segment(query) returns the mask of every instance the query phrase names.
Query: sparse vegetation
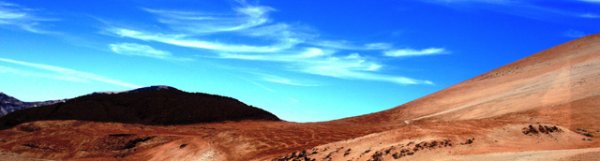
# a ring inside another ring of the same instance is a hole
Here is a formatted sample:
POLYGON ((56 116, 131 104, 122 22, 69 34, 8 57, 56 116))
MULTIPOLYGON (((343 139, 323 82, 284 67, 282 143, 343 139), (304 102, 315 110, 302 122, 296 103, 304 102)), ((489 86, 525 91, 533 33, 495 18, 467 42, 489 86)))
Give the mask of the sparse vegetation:
POLYGON ((591 137, 589 138, 593 137, 593 134, 590 132, 582 128, 577 128, 575 132, 581 135, 588 137, 591 137))
MULTIPOLYGON (((316 161, 316 159, 308 156, 312 154, 308 154, 306 150, 301 150, 303 151, 296 152, 292 152, 291 154, 277 158, 271 160, 273 161, 316 161)), ((317 149, 313 149, 313 153, 315 150, 317 149)))
POLYGON ((27 147, 32 148, 39 148, 39 146, 35 144, 31 143, 25 143, 27 144, 23 144, 21 145, 27 147))
POLYGON ((138 144, 139 143, 147 141, 153 138, 154 137, 140 137, 142 138, 138 138, 128 141, 123 147, 123 149, 130 149, 135 148, 138 144))
POLYGON ((145 142, 154 138, 154 136, 138 136, 135 134, 110 134, 107 136, 100 140, 99 141, 97 148, 100 149, 121 150, 125 150, 132 149, 138 146, 139 143, 145 142))
POLYGON ((385 154, 387 155, 388 154, 393 150, 395 149, 395 146, 391 146, 391 147, 385 150, 385 154))
POLYGON ((186 148, 188 144, 182 144, 178 147, 181 149, 185 148, 185 146, 186 148))
POLYGON ((383 153, 380 151, 376 151, 372 156, 372 158, 367 161, 382 161, 383 159, 383 153))
MULTIPOLYGON (((371 152, 374 151, 368 158, 368 161, 383 161, 386 156, 390 156, 394 159, 398 159, 409 156, 415 155, 418 151, 431 150, 440 148, 451 147, 453 146, 452 140, 448 139, 438 140, 424 141, 416 143, 414 142, 410 142, 405 146, 404 144, 400 144, 388 147, 381 150, 377 150, 375 151, 370 148, 363 152, 361 155, 362 156, 371 152)), ((462 145, 472 144, 475 138, 468 138, 462 145)), ((346 156, 352 150, 348 149, 344 156, 346 156)))
POLYGON ((110 137, 128 137, 133 136, 136 134, 109 134, 110 137))
POLYGON ((22 125, 17 128, 19 130, 25 132, 35 132, 41 130, 41 128, 32 124, 24 124, 26 125, 22 125))
POLYGON ((537 126, 537 127, 533 125, 529 125, 528 127, 525 127, 522 129, 522 133, 526 135, 536 135, 541 133, 542 134, 549 134, 557 132, 562 132, 562 130, 556 126, 552 126, 542 125, 541 124, 537 126))
POLYGON ((344 156, 346 156, 350 154, 351 152, 351 148, 349 148, 344 152, 344 156))
POLYGON ((468 145, 473 143, 475 139, 476 138, 470 138, 465 141, 466 142, 461 143, 461 145, 468 145))

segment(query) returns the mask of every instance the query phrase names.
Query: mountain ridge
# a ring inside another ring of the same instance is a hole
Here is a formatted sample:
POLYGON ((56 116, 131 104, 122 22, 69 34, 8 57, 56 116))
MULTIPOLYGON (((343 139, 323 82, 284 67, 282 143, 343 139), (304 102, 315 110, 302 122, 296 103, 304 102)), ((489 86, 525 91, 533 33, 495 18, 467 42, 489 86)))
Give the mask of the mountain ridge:
POLYGON ((60 102, 65 100, 40 101, 36 102, 24 102, 3 92, 0 92, 0 117, 4 116, 10 113, 20 110, 47 105, 48 105, 60 102))
POLYGON ((236 121, 249 119, 279 121, 280 119, 271 113, 255 107, 247 105, 237 100, 230 97, 200 93, 190 93, 182 91, 172 87, 164 86, 150 86, 122 92, 104 93, 93 93, 73 98, 66 101, 51 105, 27 109, 8 114, 4 117, 0 118, 0 127, 7 128, 26 122, 46 120, 80 120, 106 122, 137 123, 141 124, 156 125, 187 124, 226 121, 236 121))

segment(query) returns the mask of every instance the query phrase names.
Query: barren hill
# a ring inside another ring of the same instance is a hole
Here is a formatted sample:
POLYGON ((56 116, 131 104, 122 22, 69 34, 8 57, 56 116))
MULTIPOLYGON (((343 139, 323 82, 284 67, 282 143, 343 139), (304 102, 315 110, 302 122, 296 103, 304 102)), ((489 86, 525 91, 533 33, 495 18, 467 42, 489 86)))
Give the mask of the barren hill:
POLYGON ((592 35, 554 47, 448 88, 400 106, 381 112, 334 121, 340 122, 400 125, 396 129, 349 140, 324 145, 320 147, 335 147, 369 152, 362 155, 349 154, 343 157, 331 156, 335 160, 342 160, 350 158, 361 160, 393 159, 424 160, 512 160, 516 159, 529 160, 567 160, 585 155, 584 160, 599 159, 599 142, 594 139, 600 132, 600 35, 592 35))
MULTIPOLYGON (((260 121, 218 122, 167 126, 136 124, 129 124, 121 122, 91 122, 84 119, 66 121, 62 120, 47 121, 19 120, 16 126, 0 131, 0 157, 16 160, 30 160, 38 158, 68 160, 203 160, 230 161, 267 160, 287 161, 298 160, 372 161, 391 160, 586 160, 600 160, 600 148, 600 78, 600 35, 591 35, 544 51, 430 95, 388 110, 371 114, 327 122, 311 123, 297 123, 278 121, 260 121)), ((81 96, 94 100, 104 100, 104 95, 81 96)), ((167 95, 158 94, 136 99, 148 99, 167 95)), ((127 117, 132 111, 123 111, 127 117)), ((115 107, 120 104, 108 104, 115 107)))
MULTIPOLYGON (((345 119, 343 121, 369 122, 374 120, 379 123, 384 118, 391 122, 409 122, 426 119, 447 120, 463 120, 489 118, 519 112, 558 109, 557 106, 568 106, 574 103, 588 100, 587 102, 593 101, 596 96, 600 95, 600 55, 600 35, 592 35, 554 47, 492 71, 424 97, 392 109, 372 114, 345 119)), ((570 109, 574 112, 586 110, 570 109)), ((571 106, 571 108, 585 108, 571 106)))
POLYGON ((170 125, 214 122, 248 120, 271 120, 275 121, 279 120, 275 115, 258 108, 249 106, 237 100, 230 98, 221 96, 198 93, 187 93, 171 87, 163 86, 152 86, 119 93, 95 93, 68 100, 68 101, 47 106, 32 108, 15 112, 0 118, 0 126, 5 128, 14 126, 24 122, 28 122, 44 120, 76 120, 106 122, 131 123, 153 125, 170 125))

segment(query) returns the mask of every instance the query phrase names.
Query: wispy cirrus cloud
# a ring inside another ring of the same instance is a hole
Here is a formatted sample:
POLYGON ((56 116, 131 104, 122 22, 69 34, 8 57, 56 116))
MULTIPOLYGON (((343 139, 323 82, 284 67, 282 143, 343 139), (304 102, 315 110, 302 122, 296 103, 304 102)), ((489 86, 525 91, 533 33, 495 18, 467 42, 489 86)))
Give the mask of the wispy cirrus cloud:
POLYGON ((404 85, 426 84, 433 85, 433 82, 426 80, 420 80, 402 76, 381 74, 377 73, 384 66, 376 62, 371 61, 357 53, 353 53, 342 57, 327 57, 319 60, 307 61, 297 66, 297 70, 306 73, 319 75, 344 79, 367 80, 389 82, 404 85))
POLYGON ((579 17, 586 18, 594 19, 599 18, 600 18, 600 15, 599 14, 589 13, 583 13, 585 14, 580 14, 579 17))
MULTIPOLYGON (((557 16, 563 17, 580 18, 599 18, 596 13, 592 13, 572 8, 566 8, 562 6, 553 6, 548 4, 543 1, 528 1, 506 0, 418 0, 423 2, 442 5, 450 7, 463 9, 468 8, 478 10, 487 10, 511 15, 542 20, 555 20, 557 16)), ((580 2, 584 2, 597 3, 597 0, 580 0, 580 2)), ((564 1, 567 3, 575 3, 578 1, 564 1)))
POLYGON ((181 58, 173 56, 170 52, 154 48, 154 47, 146 45, 134 43, 112 43, 114 44, 110 44, 107 46, 111 49, 110 50, 117 54, 132 56, 138 56, 154 58, 159 59, 169 60, 173 60, 188 61, 193 59, 185 58, 181 58))
POLYGON ((422 0, 426 2, 443 3, 480 3, 497 4, 508 4, 517 2, 519 1, 509 0, 422 0))
POLYGON ((585 35, 587 34, 582 31, 570 29, 570 30, 565 31, 563 34, 563 36, 571 38, 579 38, 585 36, 587 36, 585 35))
POLYGON ((311 29, 300 28, 284 23, 275 23, 269 17, 268 13, 276 9, 265 6, 249 5, 245 4, 241 6, 234 8, 234 14, 213 14, 198 12, 171 10, 149 9, 145 8, 143 10, 157 16, 157 21, 161 23, 165 24, 171 28, 175 34, 168 34, 164 33, 139 30, 121 27, 111 27, 106 30, 111 33, 124 37, 147 41, 154 41, 183 47, 187 47, 211 50, 219 52, 244 52, 253 53, 260 52, 264 53, 279 52, 292 49, 298 45, 304 44, 335 49, 352 50, 380 50, 393 48, 391 44, 381 42, 358 45, 348 41, 342 40, 323 40, 315 39, 317 33, 313 33, 306 31, 311 29), (240 44, 221 42, 207 40, 201 38, 207 34, 232 34, 251 37, 255 39, 268 40, 274 42, 267 45, 240 44))
POLYGON ((279 84, 287 85, 292 86, 302 86, 306 87, 315 86, 320 86, 320 84, 307 81, 300 81, 296 79, 292 79, 284 77, 274 75, 266 74, 258 74, 261 80, 268 82, 279 84))
MULTIPOLYGON (((222 52, 262 52, 266 53, 273 52, 277 52, 292 48, 299 44, 304 42, 311 34, 295 31, 297 29, 285 23, 273 23, 268 14, 276 9, 266 6, 250 5, 240 0, 240 6, 234 7, 232 13, 216 13, 196 12, 175 10, 153 9, 144 8, 143 10, 156 16, 158 22, 166 25, 178 34, 172 35, 166 34, 146 33, 149 34, 154 34, 154 38, 147 40, 160 42, 178 46, 204 49, 222 52), (231 34, 252 37, 270 41, 272 43, 265 45, 228 43, 206 40, 201 37, 208 35, 222 35, 225 34, 231 34)), ((143 38, 121 33, 119 35, 132 38, 143 39, 143 38)), ((136 30, 128 29, 134 31, 136 30)))
POLYGON ((600 4, 600 0, 579 0, 579 1, 592 3, 596 3, 600 4))
POLYGON ((384 53, 385 56, 392 57, 401 57, 418 56, 422 56, 435 55, 449 53, 443 48, 433 48, 419 49, 421 50, 409 48, 404 48, 406 49, 398 49, 386 51, 384 53))
POLYGON ((188 36, 193 35, 230 34, 234 34, 255 37, 265 38, 281 42, 300 41, 315 36, 306 32, 299 32, 299 30, 306 30, 296 25, 293 26, 285 23, 274 23, 268 14, 276 9, 266 6, 254 5, 250 5, 240 0, 240 5, 233 8, 234 13, 213 13, 157 9, 151 9, 145 8, 143 10, 156 16, 158 22, 166 25, 175 31, 180 32, 185 32, 188 36))
MULTIPOLYGON (((369 57, 365 57, 357 52, 383 53, 396 50, 392 43, 380 42, 356 43, 346 40, 327 40, 319 38, 319 33, 309 28, 276 21, 270 18, 269 14, 276 9, 267 6, 251 5, 242 2, 239 7, 233 7, 233 13, 211 13, 161 9, 154 9, 142 8, 146 12, 156 17, 156 21, 168 27, 166 30, 156 31, 136 29, 129 27, 109 26, 105 30, 119 37, 166 44, 181 47, 200 49, 211 51, 214 56, 208 55, 209 58, 272 62, 283 66, 283 70, 294 72, 342 79, 376 81, 382 81, 405 85, 412 84, 433 84, 431 81, 381 73, 385 65, 369 57), (246 43, 210 40, 214 36, 240 37, 246 43)), ((262 77, 264 81, 274 83, 301 86, 303 81, 280 77, 262 77)))
POLYGON ((27 70, 20 69, 12 67, 0 65, 0 74, 8 74, 31 78, 40 78, 58 80, 62 81, 77 82, 86 82, 85 80, 75 77, 60 75, 45 72, 38 72, 27 70))
POLYGON ((224 52, 217 55, 218 58, 231 59, 249 60, 258 61, 268 61, 283 62, 287 62, 302 61, 333 54, 334 51, 325 51, 319 48, 311 47, 312 48, 307 48, 300 51, 295 51, 290 53, 268 54, 270 55, 264 54, 242 54, 226 53, 224 52))
POLYGON ((349 50, 383 50, 390 49, 394 46, 393 45, 389 43, 375 43, 359 44, 355 44, 351 42, 342 40, 333 41, 329 40, 320 40, 316 41, 306 42, 309 44, 321 47, 336 49, 349 50))
POLYGON ((225 59, 234 59, 260 61, 287 62, 286 70, 315 75, 354 80, 364 80, 390 82, 403 85, 426 84, 432 85, 433 82, 426 80, 421 80, 402 76, 379 74, 376 72, 380 71, 383 65, 364 57, 357 53, 354 53, 342 56, 333 55, 333 51, 328 52, 318 48, 309 48, 296 54, 291 54, 271 56, 256 54, 239 54, 223 53, 219 54, 219 57, 225 59))
POLYGON ((111 28, 107 30, 119 36, 123 37, 130 38, 147 41, 152 41, 183 47, 211 50, 215 51, 224 52, 253 52, 264 53, 281 51, 295 46, 298 42, 292 39, 287 40, 276 44, 264 46, 249 45, 243 44, 232 44, 210 41, 200 39, 196 39, 184 34, 174 34, 152 33, 137 30, 122 28, 111 28))
POLYGON ((17 4, 5 2, 0 1, 0 26, 10 26, 17 27, 28 32, 45 34, 46 33, 53 33, 40 27, 42 23, 50 21, 55 21, 55 19, 45 18, 41 17, 36 14, 36 10, 24 7, 17 4))
POLYGON ((8 73, 17 74, 23 76, 29 76, 49 78, 59 80, 69 81, 76 82, 88 82, 90 81, 103 83, 110 84, 123 87, 132 88, 138 88, 141 86, 129 83, 90 73, 67 68, 62 67, 30 62, 17 60, 6 58, 0 58, 0 62, 5 63, 16 65, 24 67, 36 69, 40 70, 45 71, 45 73, 23 72, 25 70, 18 70, 20 69, 6 67, 0 68, 4 73, 8 73))
POLYGON ((143 9, 146 11, 153 14, 158 17, 158 21, 168 25, 172 28, 198 34, 206 34, 222 32, 228 32, 244 30, 250 28, 265 24, 270 20, 267 16, 268 12, 273 11, 273 8, 262 6, 250 6, 246 6, 234 8, 235 13, 226 15, 194 12, 168 10, 150 9, 143 9))

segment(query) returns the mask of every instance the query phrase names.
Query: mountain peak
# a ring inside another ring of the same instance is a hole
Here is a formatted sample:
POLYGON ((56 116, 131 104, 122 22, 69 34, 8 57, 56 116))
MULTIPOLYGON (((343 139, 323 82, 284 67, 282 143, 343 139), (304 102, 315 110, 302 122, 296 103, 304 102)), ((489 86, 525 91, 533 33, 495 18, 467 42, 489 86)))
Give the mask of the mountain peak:
POLYGON ((7 102, 14 103, 21 103, 21 101, 13 97, 2 92, 0 92, 0 102, 5 102, 9 103, 7 102))
POLYGON ((181 91, 178 89, 170 86, 160 85, 153 85, 155 86, 151 86, 139 88, 129 91, 130 92, 138 92, 155 91, 165 91, 172 90, 181 91))

